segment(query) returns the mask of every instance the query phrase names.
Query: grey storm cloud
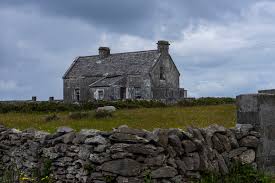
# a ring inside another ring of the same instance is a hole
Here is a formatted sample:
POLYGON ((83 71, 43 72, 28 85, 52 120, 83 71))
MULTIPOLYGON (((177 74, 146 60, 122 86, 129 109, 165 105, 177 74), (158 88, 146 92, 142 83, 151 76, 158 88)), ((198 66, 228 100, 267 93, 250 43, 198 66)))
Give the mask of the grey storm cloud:
POLYGON ((61 0, 57 1, 53 0, 29 0, 25 1, 19 0, 12 0, 10 1, 0 1, 0 5, 8 7, 22 8, 30 6, 30 7, 39 9, 41 13, 50 16, 62 16, 68 18, 76 18, 98 26, 104 29, 114 32, 131 33, 143 36, 150 37, 154 36, 154 31, 158 31, 161 25, 166 25, 170 28, 172 36, 178 32, 174 33, 175 31, 171 29, 178 29, 187 26, 192 20, 192 23, 197 23, 201 20, 222 21, 226 18, 225 15, 233 15, 238 17, 242 9, 244 9, 257 0, 246 0, 238 1, 218 0, 204 1, 206 0, 197 0, 193 1, 187 0, 160 1, 156 0, 136 0, 132 1, 126 0, 118 0, 114 1, 108 0, 77 0, 61 0))
POLYGON ((111 0, 57 0, 0 0, 0 100, 13 99, 25 99, 35 95, 42 99, 47 99, 50 95, 62 99, 62 76, 75 57, 81 55, 89 55, 96 54, 99 46, 111 46, 111 52, 118 52, 148 49, 155 49, 157 39, 168 39, 171 43, 171 54, 181 73, 181 83, 189 92, 190 96, 234 96, 240 93, 254 92, 258 89, 275 87, 275 81, 270 80, 273 76, 273 72, 275 68, 274 60, 275 42, 274 36, 275 32, 275 2, 268 0, 231 0, 174 0, 170 1, 158 0, 111 0))

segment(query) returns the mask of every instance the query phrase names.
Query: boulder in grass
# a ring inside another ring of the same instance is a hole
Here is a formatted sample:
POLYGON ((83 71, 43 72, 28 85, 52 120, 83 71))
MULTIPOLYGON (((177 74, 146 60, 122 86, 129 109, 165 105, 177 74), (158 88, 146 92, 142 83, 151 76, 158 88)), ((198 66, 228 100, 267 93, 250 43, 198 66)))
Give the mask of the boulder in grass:
POLYGON ((103 107, 98 107, 96 110, 96 112, 104 112, 102 111, 106 112, 111 113, 116 111, 116 108, 113 106, 105 106, 103 107))
POLYGON ((103 107, 98 107, 96 110, 95 117, 97 118, 101 118, 112 117, 112 113, 116 111, 116 108, 113 106, 105 106, 103 107))

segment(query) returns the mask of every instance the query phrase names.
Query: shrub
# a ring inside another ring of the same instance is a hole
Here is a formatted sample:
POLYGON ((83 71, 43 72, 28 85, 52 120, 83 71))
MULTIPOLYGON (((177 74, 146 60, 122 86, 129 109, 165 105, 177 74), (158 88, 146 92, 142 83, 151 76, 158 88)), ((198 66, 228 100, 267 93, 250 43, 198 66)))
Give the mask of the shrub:
POLYGON ((58 120, 61 119, 56 115, 58 114, 53 113, 55 114, 52 114, 45 116, 44 120, 47 122, 58 120))
MULTIPOLYGON (((171 106, 162 102, 154 100, 118 100, 116 101, 96 101, 78 104, 71 104, 60 102, 14 102, 8 103, 4 102, 0 102, 0 113, 15 112, 48 112, 77 111, 84 111, 96 109, 96 108, 106 106, 113 106, 118 109, 122 109, 126 108, 127 109, 138 108, 142 107, 147 108, 164 107, 171 106)), ((175 105, 182 106, 191 106, 208 105, 231 104, 235 103, 235 98, 220 98, 208 97, 206 98, 190 99, 186 99, 179 102, 175 105)))
POLYGON ((89 112, 83 112, 80 111, 76 112, 70 112, 69 114, 69 118, 72 119, 78 119, 87 118, 89 116, 89 112))
POLYGON ((98 110, 100 111, 96 111, 95 116, 97 118, 105 118, 112 117, 112 112, 109 112, 105 110, 98 110))
POLYGON ((213 105, 230 104, 233 104, 237 101, 233 98, 220 98, 208 97, 206 98, 190 99, 186 99, 178 102, 177 105, 180 106, 196 106, 213 105))

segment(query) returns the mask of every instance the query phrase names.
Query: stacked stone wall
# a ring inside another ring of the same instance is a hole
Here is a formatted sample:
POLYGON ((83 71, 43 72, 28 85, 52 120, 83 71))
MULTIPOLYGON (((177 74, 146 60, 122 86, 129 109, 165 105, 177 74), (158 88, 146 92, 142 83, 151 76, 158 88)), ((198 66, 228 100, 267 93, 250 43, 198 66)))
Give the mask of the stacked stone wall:
POLYGON ((84 129, 79 132, 67 127, 62 127, 52 134, 31 129, 21 131, 0 126, 0 175, 10 168, 18 170, 20 174, 31 178, 34 171, 39 172, 46 171, 54 182, 86 182, 99 183, 110 182, 127 183, 142 183, 148 181, 153 182, 177 183, 186 182, 192 179, 199 179, 203 172, 215 171, 221 174, 227 174, 230 166, 235 160, 240 161, 245 164, 251 164, 256 167, 256 152, 258 144, 260 140, 260 133, 255 131, 252 125, 246 124, 242 124, 235 128, 227 129, 221 126, 216 125, 212 125, 206 128, 189 128, 185 131, 178 129, 156 129, 152 132, 143 130, 129 128, 126 126, 122 126, 110 132, 101 131, 90 129, 84 129))

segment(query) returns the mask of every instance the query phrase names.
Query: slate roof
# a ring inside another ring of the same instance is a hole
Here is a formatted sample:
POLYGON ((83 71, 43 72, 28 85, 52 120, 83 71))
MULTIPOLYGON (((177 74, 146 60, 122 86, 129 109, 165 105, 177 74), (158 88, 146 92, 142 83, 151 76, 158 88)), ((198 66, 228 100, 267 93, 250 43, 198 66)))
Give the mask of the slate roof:
POLYGON ((97 81, 89 85, 91 87, 98 87, 107 86, 111 86, 119 81, 123 79, 123 76, 114 76, 112 77, 104 77, 101 79, 100 79, 97 81))
POLYGON ((107 57, 102 59, 99 58, 99 55, 89 56, 84 56, 78 57, 67 71, 63 77, 63 78, 76 77, 82 77, 105 76, 113 76, 129 74, 134 75, 148 73, 158 60, 161 54, 156 50, 149 50, 147 51, 129 52, 123 53, 119 53, 111 54, 107 57))

